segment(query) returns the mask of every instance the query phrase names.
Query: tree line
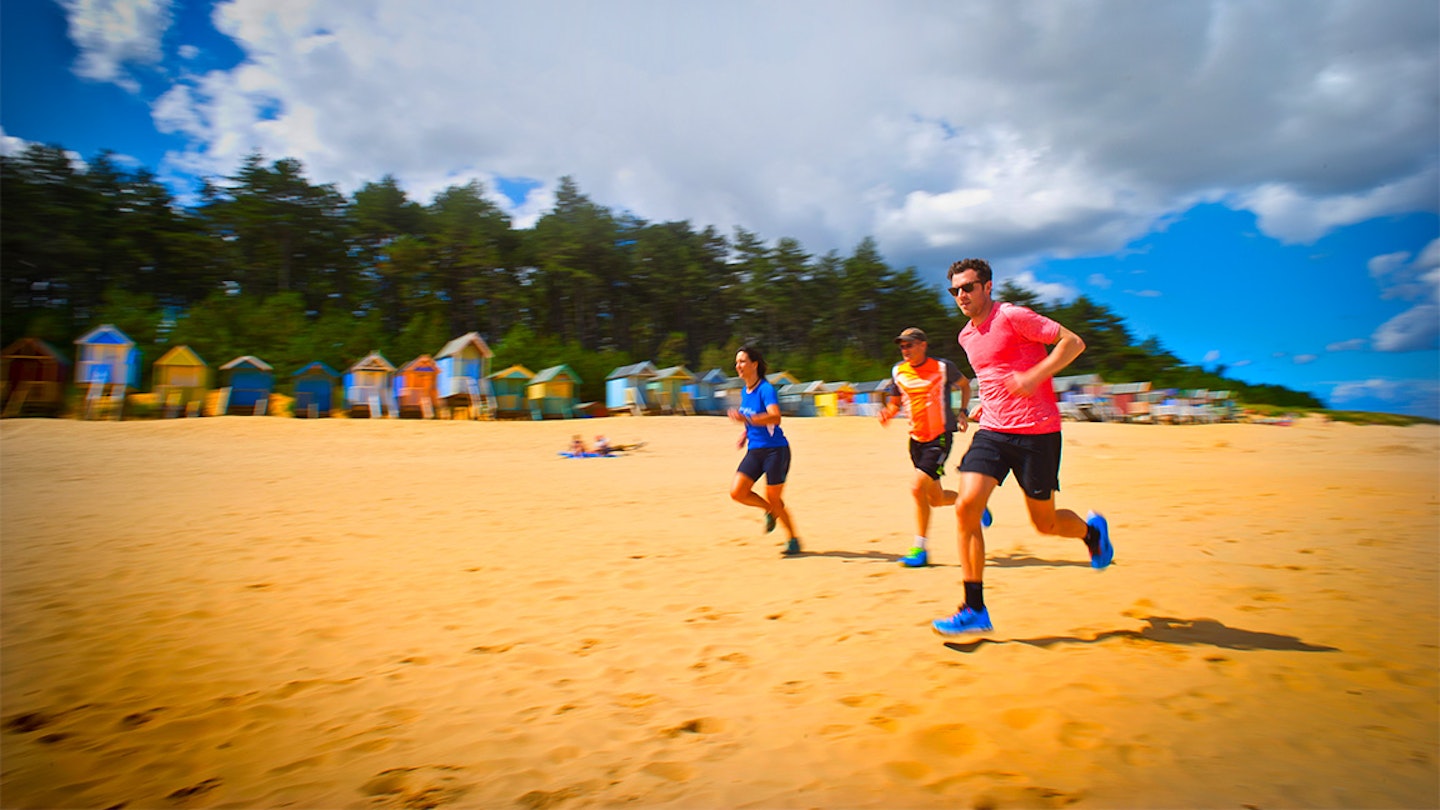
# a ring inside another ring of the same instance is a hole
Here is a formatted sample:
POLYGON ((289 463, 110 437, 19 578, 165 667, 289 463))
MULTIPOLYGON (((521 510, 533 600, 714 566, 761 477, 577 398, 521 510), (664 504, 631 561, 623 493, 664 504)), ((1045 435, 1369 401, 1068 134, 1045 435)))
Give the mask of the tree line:
MULTIPOLYGON (((341 370, 374 349, 398 364, 437 350, 454 336, 478 331, 496 351, 496 369, 517 362, 534 370, 565 362, 583 378, 582 399, 603 399, 604 378, 613 368, 642 360, 700 370, 729 367, 742 342, 765 349, 772 366, 804 378, 859 381, 884 378, 896 358, 892 338, 903 326, 918 325, 937 337, 935 350, 968 370, 959 348, 937 336, 956 334, 965 320, 915 268, 889 267, 869 236, 847 253, 810 254, 796 238, 767 239, 741 227, 728 234, 687 222, 650 222, 592 201, 569 176, 560 179, 554 205, 529 229, 516 228, 478 181, 448 187, 427 203, 412 200, 391 175, 367 183, 348 197, 331 185, 308 181, 299 160, 250 155, 233 176, 205 181, 194 205, 182 205, 149 168, 128 168, 107 152, 80 166, 59 146, 33 145, 0 163, 0 340, 40 336, 61 348, 98 323, 114 323, 138 343, 150 363, 171 346, 187 344, 213 365, 250 353, 272 363, 281 375, 317 359, 341 370)), ((1250 401, 1319 406, 1312 396, 1272 386, 1251 386, 1182 363, 1152 338, 1138 344, 1116 313, 1086 298, 1050 307, 1013 283, 996 294, 1050 314, 1083 336, 1089 347, 1069 373, 1100 372, 1109 382, 1153 380, 1158 386, 1231 388, 1250 401)))

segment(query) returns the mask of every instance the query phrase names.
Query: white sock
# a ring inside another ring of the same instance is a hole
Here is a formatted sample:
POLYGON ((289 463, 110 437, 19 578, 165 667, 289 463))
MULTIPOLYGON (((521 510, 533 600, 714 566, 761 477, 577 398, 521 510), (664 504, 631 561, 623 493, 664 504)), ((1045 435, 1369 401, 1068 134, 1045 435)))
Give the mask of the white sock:
POLYGON ((917 535, 915 539, 915 546, 921 549, 925 549, 927 542, 927 538, 924 536, 917 535))

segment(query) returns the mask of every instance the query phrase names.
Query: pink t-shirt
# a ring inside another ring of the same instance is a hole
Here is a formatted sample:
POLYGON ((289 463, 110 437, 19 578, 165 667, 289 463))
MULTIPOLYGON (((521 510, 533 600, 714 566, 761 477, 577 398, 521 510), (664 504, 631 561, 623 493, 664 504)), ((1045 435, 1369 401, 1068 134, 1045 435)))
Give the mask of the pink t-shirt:
POLYGON ((1003 384, 1010 374, 1027 370, 1042 362, 1048 354, 1046 347, 1059 339, 1060 323, 1028 309, 1005 302, 996 302, 987 320, 978 324, 972 320, 959 333, 958 340, 977 376, 983 401, 980 425, 984 428, 1007 433, 1040 434, 1060 432, 1061 420, 1051 380, 1047 377, 1030 397, 1014 395, 1003 384))

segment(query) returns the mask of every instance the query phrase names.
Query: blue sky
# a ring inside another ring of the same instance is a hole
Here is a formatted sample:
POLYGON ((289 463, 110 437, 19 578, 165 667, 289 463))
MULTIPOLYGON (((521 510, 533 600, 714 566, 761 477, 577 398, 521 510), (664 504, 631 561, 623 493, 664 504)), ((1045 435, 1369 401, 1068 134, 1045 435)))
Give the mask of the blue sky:
POLYGON ((422 203, 449 185, 481 179, 522 228, 550 207, 557 178, 569 174, 596 202, 655 221, 678 220, 798 239, 813 253, 845 252, 872 235, 893 267, 913 266, 940 288, 947 264, 966 255, 988 257, 998 272, 1058 301, 1083 294, 1114 308, 1140 337, 1154 336, 1183 359, 1245 379, 1309 390, 1334 407, 1440 415, 1440 10, 1432 0, 1246 0, 932 3, 853 0, 591 3, 551 0, 514 4, 457 0, 7 0, 0 7, 0 146, 8 154, 32 142, 58 143, 83 160, 106 148, 155 171, 183 196, 198 177, 224 177, 251 151, 302 160, 311 179, 350 191, 390 173, 422 203))

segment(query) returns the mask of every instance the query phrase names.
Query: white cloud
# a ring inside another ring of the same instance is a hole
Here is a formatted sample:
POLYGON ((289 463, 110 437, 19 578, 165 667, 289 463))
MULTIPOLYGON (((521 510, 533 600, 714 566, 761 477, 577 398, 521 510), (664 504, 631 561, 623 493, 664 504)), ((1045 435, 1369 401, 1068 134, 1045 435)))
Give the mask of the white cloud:
POLYGON ((161 59, 161 40, 172 19, 172 0, 58 0, 67 13, 69 37, 80 52, 73 70, 79 76, 97 81, 114 83, 132 92, 139 91, 139 85, 128 73, 127 64, 154 64, 161 59))
POLYGON ((1204 355, 1203 362, 1208 363, 1214 363, 1220 359, 1222 353, 1218 350, 1210 350, 1204 355))
POLYGON ((1433 100, 1440 90, 1434 3, 1395 1, 1381 7, 1337 0, 1286 2, 881 4, 852 0, 601 5, 541 0, 519 4, 476 4, 453 0, 235 0, 215 6, 216 25, 240 44, 248 59, 234 70, 188 78, 154 107, 157 122, 194 143, 169 166, 223 176, 252 150, 301 159, 312 179, 349 191, 389 173, 416 196, 456 177, 525 177, 550 185, 567 173, 596 201, 652 220, 683 219, 724 229, 740 224, 770 239, 793 235, 814 252, 847 248, 873 234, 890 261, 938 270, 963 255, 1013 262, 1115 251, 1178 212, 1206 199, 1251 207, 1267 234, 1309 240, 1339 225, 1401 210, 1435 210, 1437 124, 1433 100))
POLYGON ((1107 277, 1098 273, 1089 275, 1087 281, 1090 285, 1104 289, 1109 289, 1112 285, 1112 281, 1107 277))
POLYGON ((1242 359, 1228 365, 1231 370, 1248 366, 1252 365, 1253 361, 1248 359, 1242 359))
POLYGON ((1298 354, 1292 358, 1294 363, 1298 365, 1304 365, 1312 363, 1318 359, 1318 355, 1308 354, 1298 354))
POLYGON ((1052 303, 1057 303, 1074 299, 1079 292, 1073 287, 1063 283, 1049 282, 1043 281, 1037 278, 1032 271, 1028 270, 1001 279, 997 277, 1000 282, 1011 281, 1039 296, 1041 300, 1052 303))
POLYGON ((1394 352, 1432 350, 1440 347, 1440 307, 1433 303, 1418 305, 1390 319, 1380 326, 1372 336, 1371 340, 1377 351, 1394 352))
POLYGON ((1125 289, 1123 293, 1130 295, 1147 298, 1155 298, 1162 297, 1163 293, 1157 290, 1151 289, 1136 290, 1130 289, 1125 289))
POLYGON ((1416 302, 1412 307, 1392 317, 1379 327, 1370 338, 1372 343, 1378 351, 1397 352, 1428 350, 1440 347, 1440 238, 1430 242, 1412 262, 1408 253, 1391 253, 1372 258, 1368 263, 1370 273, 1380 286, 1382 298, 1416 302))
POLYGON ((1331 343, 1326 346, 1326 350, 1331 352, 1360 351, 1366 349, 1369 345, 1369 341, 1362 338, 1358 338, 1344 341, 1331 343))
POLYGON ((1335 406, 1350 406, 1383 407, 1405 413, 1433 418, 1440 417, 1440 380, 1392 379, 1369 379, 1358 381, 1350 381, 1335 384, 1330 397, 1330 403, 1335 406))

